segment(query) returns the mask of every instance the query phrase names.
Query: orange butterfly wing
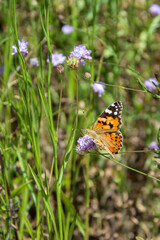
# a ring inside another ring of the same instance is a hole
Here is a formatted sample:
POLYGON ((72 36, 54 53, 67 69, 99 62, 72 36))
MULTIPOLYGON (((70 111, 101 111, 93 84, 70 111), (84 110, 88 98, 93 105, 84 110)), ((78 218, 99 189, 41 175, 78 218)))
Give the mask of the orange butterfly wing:
POLYGON ((86 131, 88 135, 92 138, 93 142, 101 148, 99 149, 105 149, 113 158, 115 153, 116 155, 120 150, 122 146, 123 138, 122 133, 120 131, 109 133, 105 133, 99 134, 96 138, 90 131, 93 131, 91 130, 89 131, 86 131))
POLYGON ((100 116, 93 126, 91 130, 89 129, 85 129, 86 133, 90 136, 97 145, 104 149, 113 157, 115 156, 113 155, 118 153, 122 146, 123 137, 121 132, 118 130, 121 128, 122 122, 121 118, 123 107, 122 102, 118 101, 108 107, 100 116))
POLYGON ((122 124, 121 116, 123 108, 122 102, 118 101, 108 107, 100 116, 91 129, 97 132, 112 132, 116 131, 120 129, 122 124))

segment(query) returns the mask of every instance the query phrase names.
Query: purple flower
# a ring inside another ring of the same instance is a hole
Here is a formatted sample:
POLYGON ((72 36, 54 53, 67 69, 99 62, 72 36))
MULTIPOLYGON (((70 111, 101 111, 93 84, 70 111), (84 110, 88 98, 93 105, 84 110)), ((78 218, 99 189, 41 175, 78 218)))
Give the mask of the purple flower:
POLYGON ((160 6, 157 4, 152 4, 152 5, 149 9, 150 12, 154 15, 160 15, 160 6))
POLYGON ((97 96, 102 97, 103 92, 104 93, 106 86, 99 82, 94 82, 96 83, 91 84, 91 86, 96 94, 97 92, 98 94, 99 95, 97 96))
POLYGON ((64 25, 61 30, 63 30, 61 31, 65 34, 69 34, 73 32, 74 31, 74 27, 73 27, 69 25, 64 25))
MULTIPOLYGON (((25 42, 22 38, 21 42, 20 40, 18 40, 19 50, 22 54, 23 56, 28 53, 28 49, 27 48, 28 42, 25 42)), ((12 55, 16 54, 17 52, 17 48, 14 44, 12 47, 13 49, 12 55)))
POLYGON ((153 82, 157 85, 159 85, 159 83, 155 78, 151 78, 147 80, 144 82, 146 88, 150 91, 156 90, 157 89, 155 85, 154 86, 153 82))
MULTIPOLYGON (((63 63, 65 60, 66 58, 67 57, 60 53, 55 52, 57 53, 53 53, 52 56, 52 65, 55 66, 56 66, 63 63)), ((48 57, 47 62, 49 62, 49 58, 48 57)))
POLYGON ((77 141, 78 145, 77 143, 76 150, 76 152, 83 155, 83 154, 87 153, 89 149, 90 149, 94 150, 96 146, 96 145, 86 133, 83 137, 80 137, 77 141))
POLYGON ((158 143, 156 142, 151 142, 148 146, 148 148, 153 149, 159 149, 158 143))
POLYGON ((39 65, 39 63, 37 58, 30 58, 30 60, 29 60, 31 65, 34 67, 40 66, 39 65))
POLYGON ((73 48, 75 49, 71 52, 70 57, 76 57, 84 67, 85 64, 84 59, 92 59, 91 55, 90 57, 89 55, 90 55, 92 51, 91 50, 87 50, 85 46, 80 45, 73 48))

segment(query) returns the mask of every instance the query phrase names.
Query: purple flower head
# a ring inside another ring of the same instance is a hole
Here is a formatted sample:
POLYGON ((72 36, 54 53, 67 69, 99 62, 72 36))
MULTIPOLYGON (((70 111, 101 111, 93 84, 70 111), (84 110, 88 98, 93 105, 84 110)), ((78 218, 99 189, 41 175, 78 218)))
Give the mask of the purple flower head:
POLYGON ((40 66, 39 65, 39 63, 37 58, 30 58, 30 60, 29 60, 31 65, 34 67, 40 66))
POLYGON ((158 142, 151 142, 148 146, 148 148, 153 149, 159 149, 159 147, 157 143, 158 142))
POLYGON ((87 50, 85 46, 80 45, 73 48, 75 49, 71 52, 70 57, 76 57, 84 67, 85 64, 84 59, 92 59, 91 55, 90 57, 89 55, 90 55, 92 51, 91 50, 87 50))
POLYGON ((78 145, 77 143, 76 150, 76 152, 83 155, 83 154, 87 153, 89 149, 94 150, 96 146, 96 145, 86 133, 84 136, 79 138, 77 141, 78 145))
MULTIPOLYGON (((20 40, 18 40, 19 50, 22 54, 23 56, 28 53, 28 49, 27 48, 28 42, 25 42, 22 38, 21 42, 20 40)), ((17 52, 17 48, 14 44, 12 47, 13 49, 12 55, 16 54, 17 52)))
POLYGON ((147 80, 144 82, 144 83, 146 87, 149 91, 152 91, 157 89, 155 85, 154 86, 153 82, 157 85, 159 85, 159 83, 155 78, 151 78, 147 80))
POLYGON ((99 95, 97 96, 102 97, 103 92, 104 93, 106 86, 99 82, 94 82, 96 83, 91 84, 91 86, 96 94, 97 92, 98 94, 99 95))
POLYGON ((63 30, 61 31, 65 34, 69 34, 73 32, 74 31, 74 27, 73 27, 69 25, 64 25, 61 30, 63 30))
POLYGON ((150 8, 149 9, 150 12, 154 15, 160 15, 160 5, 156 4, 152 4, 150 8))
MULTIPOLYGON (((57 53, 53 53, 52 56, 52 65, 55 66, 56 66, 63 63, 65 60, 66 58, 67 57, 60 53, 55 52, 57 53)), ((48 57, 47 62, 49 62, 49 58, 48 57)))

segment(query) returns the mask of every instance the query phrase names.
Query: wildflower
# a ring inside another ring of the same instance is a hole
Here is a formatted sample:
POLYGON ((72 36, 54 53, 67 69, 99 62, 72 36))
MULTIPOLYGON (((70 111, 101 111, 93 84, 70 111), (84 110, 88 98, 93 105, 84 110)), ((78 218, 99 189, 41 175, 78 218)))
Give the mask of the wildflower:
POLYGON ((89 149, 94 150, 96 146, 96 145, 86 133, 84 136, 79 138, 77 141, 78 145, 77 143, 76 150, 76 152, 83 155, 83 154, 87 153, 89 149))
MULTIPOLYGON (((56 66, 63 63, 65 60, 66 58, 67 57, 60 53, 55 52, 57 53, 53 53, 52 56, 52 65, 55 66, 56 66)), ((49 62, 49 58, 48 57, 47 62, 49 62)))
POLYGON ((69 25, 64 25, 61 30, 63 30, 61 31, 65 34, 69 34, 73 32, 74 31, 74 27, 73 27, 69 25))
POLYGON ((152 5, 149 9, 150 12, 154 15, 160 15, 160 5, 156 4, 152 4, 152 5))
POLYGON ((91 84, 91 86, 96 94, 97 92, 98 94, 99 95, 97 96, 102 97, 103 92, 104 93, 106 86, 99 82, 94 82, 96 83, 91 84))
POLYGON ((75 70, 79 67, 79 60, 75 57, 69 57, 66 61, 67 66, 72 69, 75 70))
MULTIPOLYGON (((20 40, 18 40, 19 50, 22 54, 23 56, 28 53, 28 49, 27 48, 28 42, 25 42, 22 38, 21 42, 20 40)), ((17 48, 14 44, 12 47, 13 49, 12 55, 16 54, 17 52, 17 48)))
POLYGON ((147 80, 144 82, 144 83, 146 87, 149 91, 152 91, 157 89, 155 85, 154 86, 154 82, 156 85, 159 85, 159 83, 155 78, 151 78, 147 80))
POLYGON ((87 79, 91 79, 91 74, 89 72, 85 72, 84 75, 85 78, 87 79))
POLYGON ((30 64, 34 67, 40 66, 39 65, 39 63, 37 58, 30 58, 30 64))
POLYGON ((61 74, 64 72, 64 68, 63 65, 59 64, 56 68, 57 72, 61 74))
POLYGON ((148 146, 148 148, 153 149, 159 149, 158 143, 156 142, 151 142, 148 146))
POLYGON ((70 57, 76 57, 84 67, 85 64, 84 59, 92 59, 91 55, 90 57, 89 55, 90 55, 92 51, 91 50, 87 50, 85 46, 80 45, 73 48, 75 49, 71 52, 70 57))

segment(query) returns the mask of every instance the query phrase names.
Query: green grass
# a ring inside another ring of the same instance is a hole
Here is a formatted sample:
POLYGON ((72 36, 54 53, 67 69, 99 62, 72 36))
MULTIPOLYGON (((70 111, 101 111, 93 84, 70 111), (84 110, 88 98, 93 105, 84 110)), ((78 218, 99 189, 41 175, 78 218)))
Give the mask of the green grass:
POLYGON ((0 76, 0 149, 0 239, 54 239, 58 240, 85 239, 133 239, 140 237, 144 239, 159 239, 159 221, 160 215, 159 192, 159 158, 160 152, 156 150, 152 151, 146 147, 153 141, 160 143, 159 121, 160 117, 159 106, 160 88, 154 91, 150 91, 144 86, 144 81, 159 73, 159 32, 160 16, 154 16, 148 10, 153 1, 135 2, 94 0, 90 1, 23 1, 14 0, 1 2, 0 29, 1 33, 0 46, 0 66, 5 65, 4 72, 0 76), (81 136, 81 129, 90 128, 99 115, 108 106, 118 100, 122 101, 124 107, 122 117, 122 130, 124 141, 122 150, 114 159, 100 151, 92 151, 82 157, 75 152, 77 139, 81 136), (92 50, 92 61, 85 60, 85 67, 80 64, 78 69, 72 71, 64 61, 64 71, 61 75, 52 64, 52 53, 57 51, 68 57, 74 46, 81 44, 92 50), (29 53, 25 56, 18 50, 18 54, 12 55, 12 45, 18 46, 18 39, 23 39, 28 42, 29 53), (95 81, 102 81, 106 86, 105 92, 100 99, 97 94, 92 91, 91 84, 95 81), (65 23, 74 26, 74 31, 66 36, 60 29, 65 23), (32 57, 37 57, 40 65, 34 68, 28 60, 32 57), (92 74, 90 79, 85 78, 85 72, 92 74), (49 57, 49 64, 45 61, 49 57))

